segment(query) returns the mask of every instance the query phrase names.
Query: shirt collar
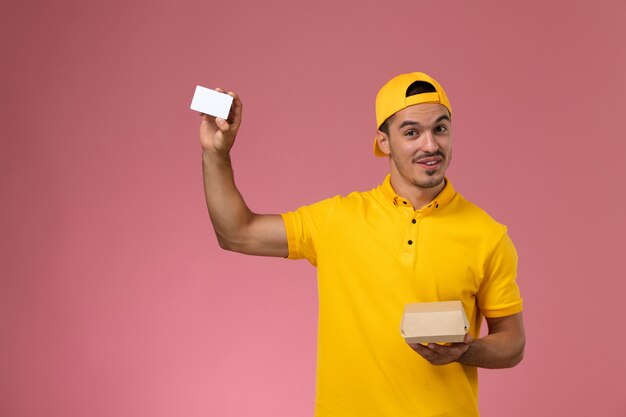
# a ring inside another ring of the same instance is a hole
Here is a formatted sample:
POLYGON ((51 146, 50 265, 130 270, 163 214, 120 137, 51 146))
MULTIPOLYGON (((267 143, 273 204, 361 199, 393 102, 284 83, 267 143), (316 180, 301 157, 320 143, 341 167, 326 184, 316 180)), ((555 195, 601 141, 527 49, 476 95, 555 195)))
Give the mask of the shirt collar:
MULTIPOLYGON (((446 184, 444 188, 429 205, 425 206, 422 210, 426 210, 430 211, 434 209, 439 209, 447 205, 452 200, 456 193, 449 179, 446 176, 445 180, 446 184)), ((396 194, 390 182, 390 174, 388 174, 379 188, 383 194, 386 200, 387 200, 395 206, 402 207, 410 207, 410 202, 402 197, 396 194)))

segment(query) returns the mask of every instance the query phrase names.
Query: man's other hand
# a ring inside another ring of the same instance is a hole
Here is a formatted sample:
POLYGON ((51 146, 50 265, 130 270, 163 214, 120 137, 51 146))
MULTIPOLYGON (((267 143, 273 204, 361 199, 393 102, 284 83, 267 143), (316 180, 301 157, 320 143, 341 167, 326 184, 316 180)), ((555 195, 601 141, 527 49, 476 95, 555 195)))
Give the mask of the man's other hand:
POLYGON ((469 349, 473 341, 472 336, 467 332, 463 342, 440 345, 435 343, 431 343, 427 345, 419 344, 409 344, 410 347, 430 363, 434 365, 445 365, 459 360, 469 349))

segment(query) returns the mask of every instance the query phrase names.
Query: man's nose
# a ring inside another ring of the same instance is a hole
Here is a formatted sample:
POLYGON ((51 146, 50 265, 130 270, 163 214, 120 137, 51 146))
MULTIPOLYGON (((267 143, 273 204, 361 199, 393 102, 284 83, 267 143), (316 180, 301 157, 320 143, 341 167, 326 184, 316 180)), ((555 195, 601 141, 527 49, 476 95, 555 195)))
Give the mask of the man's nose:
POLYGON ((429 153, 435 152, 438 148, 438 144, 435 139, 433 133, 429 131, 430 132, 425 132, 422 136, 423 141, 420 147, 422 151, 429 153))

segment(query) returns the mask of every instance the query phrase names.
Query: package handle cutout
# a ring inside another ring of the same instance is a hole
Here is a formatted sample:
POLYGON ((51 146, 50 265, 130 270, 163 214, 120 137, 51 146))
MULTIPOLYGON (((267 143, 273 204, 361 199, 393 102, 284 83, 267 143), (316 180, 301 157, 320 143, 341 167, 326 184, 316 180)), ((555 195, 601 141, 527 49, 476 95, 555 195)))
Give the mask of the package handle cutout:
POLYGON ((197 85, 190 107, 190 109, 213 116, 218 117, 223 119, 227 119, 229 114, 233 99, 233 97, 227 94, 221 93, 217 91, 197 85))
POLYGON ((443 302, 434 302, 416 303, 406 304, 401 326, 401 333, 407 343, 453 343, 463 342, 465 335, 469 329, 469 323, 462 305, 461 301, 447 301, 443 302))

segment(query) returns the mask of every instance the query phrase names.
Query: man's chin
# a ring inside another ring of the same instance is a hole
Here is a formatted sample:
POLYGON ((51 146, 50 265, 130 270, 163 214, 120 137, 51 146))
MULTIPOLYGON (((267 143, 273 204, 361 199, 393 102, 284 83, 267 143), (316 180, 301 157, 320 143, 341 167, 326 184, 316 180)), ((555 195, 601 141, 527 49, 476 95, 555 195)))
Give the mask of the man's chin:
POLYGON ((429 177, 428 178, 414 181, 414 185, 415 185, 421 188, 434 188, 441 185, 445 179, 443 174, 436 172, 428 173, 429 177))

